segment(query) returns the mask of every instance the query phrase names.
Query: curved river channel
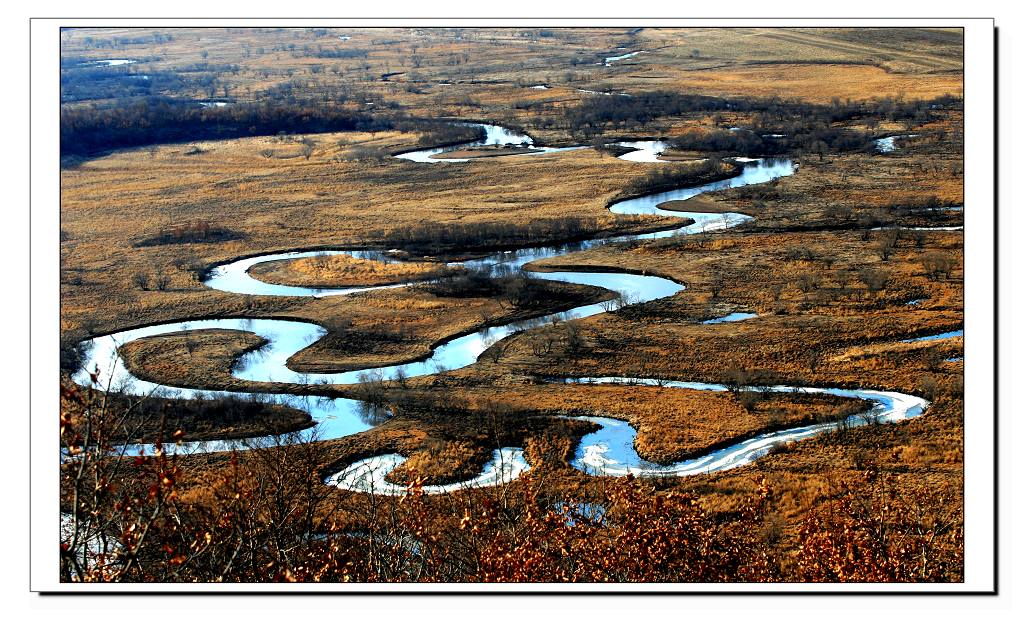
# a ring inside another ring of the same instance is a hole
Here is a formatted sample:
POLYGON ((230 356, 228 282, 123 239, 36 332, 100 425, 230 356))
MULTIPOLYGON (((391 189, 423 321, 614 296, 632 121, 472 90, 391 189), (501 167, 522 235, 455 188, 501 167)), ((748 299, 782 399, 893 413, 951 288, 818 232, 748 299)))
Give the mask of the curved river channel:
MULTIPOLYGON (((668 279, 623 272, 529 272, 530 276, 604 288, 618 293, 621 298, 466 334, 439 345, 429 358, 412 363, 340 373, 299 373, 287 367, 287 358, 325 336, 327 330, 313 323, 259 318, 208 319, 154 325, 93 338, 83 343, 84 364, 73 378, 82 385, 92 386, 90 373, 100 372, 100 381, 114 381, 128 393, 173 398, 209 397, 211 391, 167 386, 137 378, 126 370, 116 348, 131 341, 173 332, 208 330, 236 330, 254 333, 268 341, 262 348, 243 355, 234 368, 233 377, 246 381, 309 384, 353 384, 368 373, 391 380, 401 371, 407 378, 436 372, 439 368, 456 369, 472 364, 489 345, 516 332, 564 320, 581 318, 616 309, 626 303, 641 303, 671 296, 684 289, 683 285, 668 279)), ((577 416, 565 418, 593 423, 600 428, 582 438, 572 463, 579 470, 600 475, 681 476, 729 469, 751 462, 781 443, 808 438, 839 427, 897 421, 919 415, 928 405, 927 400, 896 392, 775 386, 766 389, 771 392, 821 394, 872 401, 873 410, 835 422, 769 432, 694 459, 661 466, 641 459, 632 445, 636 432, 627 422, 609 417, 577 416)), ((469 267, 519 270, 527 263, 609 243, 637 239, 653 239, 725 229, 752 219, 738 212, 721 214, 666 211, 656 206, 667 201, 687 199, 708 191, 763 183, 795 173, 796 165, 790 160, 742 160, 744 167, 739 176, 708 184, 621 201, 608 207, 613 213, 666 215, 693 219, 692 225, 640 235, 603 238, 554 247, 522 248, 464 262, 469 267)), ((318 289, 263 283, 247 273, 253 264, 318 255, 368 255, 367 251, 335 250, 296 252, 256 256, 214 267, 205 284, 212 289, 243 294, 327 298, 409 284, 397 284, 368 288, 318 289)), ((300 437, 326 440, 344 437, 370 429, 360 402, 354 399, 282 394, 269 396, 269 400, 307 411, 318 425, 299 433, 300 437)), ((327 482, 348 490, 392 494, 404 493, 405 488, 388 482, 384 477, 406 459, 394 453, 363 459, 328 477, 327 482)), ((495 450, 492 459, 474 479, 456 484, 425 486, 425 492, 436 493, 508 482, 530 468, 521 448, 507 447, 495 450)), ((576 385, 660 386, 712 391, 727 390, 719 384, 613 378, 577 378, 555 382, 576 385)), ((249 448, 271 439, 190 442, 164 447, 186 454, 249 448)), ((488 139, 473 144, 532 144, 530 137, 491 125, 483 125, 488 139)), ((442 148, 401 154, 396 157, 438 165, 455 161, 432 159, 442 148)), ((237 392, 216 393, 240 400, 268 401, 268 395, 237 392)), ((632 160, 656 161, 657 155, 647 143, 635 147, 644 154, 632 160)), ((145 455, 153 449, 148 445, 131 445, 128 454, 145 455)), ((539 147, 537 155, 563 150, 539 147)))

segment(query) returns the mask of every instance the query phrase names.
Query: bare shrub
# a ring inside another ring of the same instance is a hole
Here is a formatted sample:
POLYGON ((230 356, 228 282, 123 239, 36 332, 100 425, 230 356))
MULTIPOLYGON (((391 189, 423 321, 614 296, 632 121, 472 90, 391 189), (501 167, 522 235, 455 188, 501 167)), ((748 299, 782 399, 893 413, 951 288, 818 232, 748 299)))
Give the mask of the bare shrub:
POLYGON ((132 278, 132 282, 135 287, 141 290, 149 290, 150 284, 150 275, 144 271, 137 271, 132 278))
POLYGON ((948 254, 940 252, 930 252, 921 257, 921 262, 924 272, 929 279, 936 281, 940 278, 949 279, 952 271, 956 264, 955 258, 948 254))

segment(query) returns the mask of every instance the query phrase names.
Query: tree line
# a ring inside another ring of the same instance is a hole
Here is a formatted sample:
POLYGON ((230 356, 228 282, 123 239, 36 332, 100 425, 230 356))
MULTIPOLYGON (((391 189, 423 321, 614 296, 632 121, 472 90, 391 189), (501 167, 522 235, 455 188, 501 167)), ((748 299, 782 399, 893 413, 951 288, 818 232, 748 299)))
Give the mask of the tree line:
MULTIPOLYGON (((859 120, 868 122, 886 120, 895 122, 919 124, 930 119, 932 111, 962 108, 962 99, 949 95, 926 100, 906 100, 887 97, 859 101, 834 99, 829 105, 779 98, 763 98, 717 97, 660 90, 630 94, 593 94, 574 106, 556 111, 552 109, 549 116, 539 116, 545 126, 564 124, 578 136, 588 137, 616 130, 638 130, 659 119, 693 113, 710 112, 754 114, 755 123, 750 130, 761 135, 783 135, 795 125, 806 125, 819 130, 835 124, 859 120)), ((768 147, 786 142, 763 142, 768 147)), ((735 143, 751 140, 747 138, 730 140, 735 143)), ((719 145, 725 144, 727 140, 719 139, 719 145)), ((541 104, 541 108, 552 106, 541 104)))
POLYGON ((503 221, 483 221, 471 223, 449 223, 425 222, 418 224, 377 229, 367 233, 370 240, 385 247, 402 249, 413 254, 439 254, 456 251, 483 251, 498 247, 551 244, 586 239, 602 232, 635 226, 644 222, 644 217, 628 216, 614 216, 615 224, 606 225, 596 218, 588 216, 567 216, 555 218, 541 218, 522 223, 503 221))
POLYGON ((962 100, 951 95, 947 95, 927 100, 906 100, 887 97, 860 101, 833 99, 830 104, 817 104, 794 99, 746 97, 717 97, 662 90, 629 94, 593 94, 565 112, 566 121, 575 126, 603 126, 609 124, 642 124, 661 118, 696 112, 729 112, 758 113, 779 118, 792 118, 815 119, 833 123, 869 117, 900 121, 914 118, 929 110, 962 107, 962 100))
POLYGON ((155 62, 159 57, 134 58, 137 63, 111 66, 93 64, 92 60, 75 57, 67 57, 61 59, 61 102, 66 103, 99 100, 121 99, 172 94, 204 94, 211 98, 220 94, 227 98, 231 87, 224 81, 224 77, 239 74, 240 66, 233 64, 213 64, 202 62, 176 68, 172 71, 152 69, 140 70, 139 64, 155 62))
POLYGON ((149 97, 103 106, 97 105, 62 108, 60 124, 61 155, 86 155, 102 151, 153 144, 224 139, 262 135, 385 130, 393 127, 391 120, 323 103, 315 105, 300 103, 235 103, 228 107, 204 108, 193 102, 159 97, 149 97))

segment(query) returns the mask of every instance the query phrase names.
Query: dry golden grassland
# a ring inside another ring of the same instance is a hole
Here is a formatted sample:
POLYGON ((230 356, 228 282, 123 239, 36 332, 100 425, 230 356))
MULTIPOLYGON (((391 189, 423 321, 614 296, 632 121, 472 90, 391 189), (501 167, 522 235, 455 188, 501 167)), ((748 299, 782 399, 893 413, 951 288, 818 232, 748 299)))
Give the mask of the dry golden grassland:
MULTIPOLYGON (((292 359, 292 367, 317 371, 370 367, 420 357, 437 341, 488 322, 517 316, 493 299, 440 298, 415 288, 345 296, 343 309, 330 300, 232 295, 209 290, 174 262, 185 254, 198 256, 202 264, 272 250, 308 246, 335 247, 367 243, 366 232, 421 221, 424 214, 456 221, 555 217, 567 209, 611 223, 605 205, 623 184, 646 168, 588 150, 517 160, 512 168, 501 159, 467 163, 451 170, 390 160, 368 163, 336 160, 338 134, 317 137, 312 158, 273 159, 258 155, 259 146, 287 147, 288 143, 262 138, 205 144, 204 153, 190 155, 180 146, 119 153, 64 171, 64 324, 70 338, 133 325, 204 316, 285 316, 318 322, 333 333, 292 359), (136 242, 170 224, 198 217, 231 227, 245 238, 220 243, 137 247, 136 242), (165 273, 171 280, 167 290, 143 290, 131 284, 136 272, 165 273), (408 179, 429 176, 436 195, 408 179), (347 182, 324 193, 324 180, 347 182), (182 178, 194 181, 186 190, 182 178)), ((760 368, 821 381, 873 384, 864 367, 877 362, 890 366, 921 353, 918 346, 893 344, 889 341, 956 327, 963 307, 959 281, 931 282, 923 276, 922 260, 938 250, 960 260, 958 233, 924 232, 919 246, 906 232, 887 262, 879 260, 880 234, 844 231, 777 234, 733 233, 669 244, 653 243, 630 247, 605 247, 547 263, 622 268, 670 276, 688 285, 683 294, 642 308, 635 322, 621 314, 596 316, 582 324, 588 342, 613 344, 574 358, 573 374, 633 374, 721 381, 730 367, 760 368), (821 324, 848 345, 833 342, 817 368, 840 360, 849 365, 826 378, 806 372, 807 354, 821 339, 821 324), (891 276, 885 290, 869 294, 858 273, 868 259, 891 276), (701 326, 693 323, 732 311, 757 311, 761 318, 727 325, 701 326), (689 368, 660 370, 667 356, 689 368), (921 307, 907 307, 904 302, 925 297, 921 307)), ((837 156, 805 160, 797 174, 767 187, 770 199, 745 198, 743 191, 728 191, 688 202, 701 209, 740 210, 758 217, 754 230, 777 225, 828 223, 828 208, 841 203, 882 212, 887 203, 935 196, 956 203, 958 178, 929 176, 927 172, 956 167, 957 161, 922 144, 896 156, 837 156), (898 179, 900 196, 889 193, 898 179)), ((238 388, 229 378, 229 366, 239 347, 216 340, 200 342, 199 354, 215 353, 219 367, 193 355, 183 338, 138 342, 160 345, 150 361, 128 359, 141 373, 170 383, 238 388)), ((358 263, 366 276, 351 275, 351 261, 336 257, 323 272, 301 259, 276 270, 290 283, 371 283, 381 280, 379 262, 358 263)), ((473 368, 492 378, 504 370, 564 370, 565 362, 551 357, 538 360, 526 336, 509 340, 512 349, 498 367, 486 359, 473 368)), ((347 147, 361 142, 396 147, 393 134, 345 137, 347 147)), ((919 222, 937 218, 917 214, 889 220, 919 222)), ((900 375, 904 389, 917 390, 911 375, 900 375)), ((412 267, 425 273, 436 266, 428 263, 412 267)), ((588 298, 576 288, 574 298, 588 298)))
POLYGON ((345 287, 386 285, 394 283, 419 281, 444 275, 447 268, 445 264, 428 262, 406 262, 398 264, 384 261, 338 255, 261 263, 250 269, 251 275, 265 282, 286 285, 298 285, 312 287, 345 287))
MULTIPOLYGON (((536 352, 538 337, 565 334, 564 327, 528 332, 508 339, 506 353, 495 363, 486 352, 479 363, 450 375, 453 380, 440 384, 433 376, 410 381, 407 386, 457 398, 483 386, 489 399, 499 399, 525 411, 605 414, 635 420, 640 431, 639 449, 654 460, 668 460, 770 425, 807 419, 799 410, 766 412, 754 423, 731 411, 708 412, 726 395, 614 388, 603 399, 572 387, 530 386, 530 374, 616 374, 727 382, 741 370, 770 370, 776 382, 897 388, 930 397, 956 383, 963 364, 941 361, 961 354, 961 339, 905 344, 897 340, 952 329, 962 326, 961 234, 954 232, 922 232, 920 244, 906 231, 884 262, 880 259, 881 233, 850 230, 831 232, 717 234, 711 237, 600 248, 548 261, 537 268, 622 268, 668 276, 687 284, 687 290, 674 297, 621 312, 596 316, 579 323, 584 345, 573 355, 563 355, 558 341, 548 353, 536 352), (935 253, 951 256, 956 264, 949 279, 934 280, 924 276, 923 261, 935 253), (678 421, 657 408, 658 395, 682 395, 690 400, 678 421), (697 323, 734 311, 757 312, 757 319, 717 326, 697 323), (860 275, 865 266, 878 268, 887 275, 886 287, 873 292, 860 275), (677 422, 702 413, 716 420, 696 423, 679 430, 677 422), (613 399, 631 399, 638 394, 646 403, 608 404, 613 399), (571 405, 574 394, 590 400, 589 405, 571 405), (642 409, 624 415, 622 407, 642 409), (515 402, 522 395, 531 403, 515 402)), ((432 339, 475 326, 501 308, 484 300, 452 299, 449 306, 418 309, 444 299, 423 300, 423 293, 409 289, 346 297, 343 316, 350 324, 324 341, 325 351, 316 346, 292 359, 295 368, 317 370, 373 366, 423 353, 432 339), (392 332, 404 326, 411 339, 389 345, 377 338, 361 352, 350 336, 373 327, 392 332), (410 317, 380 319, 385 310, 413 313, 410 317), (379 298, 383 302, 369 311, 368 305, 379 298)), ((229 367, 240 347, 203 339, 198 354, 189 354, 184 338, 172 336, 138 342, 126 348, 129 363, 142 375, 177 384, 238 388, 229 378, 229 367), (149 345, 148 359, 134 359, 138 351, 149 345)), ((326 313, 338 310, 324 301, 289 310, 338 330, 326 313)), ((244 384, 245 389, 298 392, 298 387, 244 384)), ((842 168, 841 159, 819 164, 821 171, 842 168)), ((388 434, 389 426, 363 436, 380 446, 378 431, 388 434)), ((772 206, 778 216, 791 210, 789 202, 772 206)), ((465 438, 476 424, 470 419, 459 431, 465 438)), ((476 458, 484 457, 489 446, 478 442, 476 458)), ((267 312, 262 304, 276 299, 260 298, 256 312, 267 312)), ((805 169, 779 186, 808 176, 805 169)), ((764 215, 752 228, 756 229, 771 216, 764 215)), ((731 209, 719 198, 720 209, 731 209)), ((430 422, 422 411, 418 420, 430 422)))
POLYGON ((845 404, 828 397, 800 395, 772 395, 748 409, 728 393, 707 393, 677 389, 626 388, 618 386, 517 385, 464 385, 464 379, 451 388, 434 387, 419 394, 406 392, 406 402, 418 398, 430 403, 433 397, 443 397, 448 408, 415 408, 384 424, 333 444, 339 461, 353 461, 375 452, 397 451, 410 458, 394 472, 394 477, 409 481, 419 473, 436 484, 473 478, 498 446, 518 446, 544 453, 531 457, 531 463, 573 482, 585 477, 567 465, 579 437, 597 428, 588 422, 556 418, 561 415, 601 415, 627 420, 638 432, 635 446, 640 454, 655 463, 667 463, 696 456, 727 443, 736 442, 765 430, 814 423, 860 409, 861 404, 845 404))
POLYGON ((305 80, 307 86, 342 86, 366 97, 353 105, 371 111, 385 100, 399 102, 416 115, 529 122, 529 112, 508 105, 518 103, 571 103, 587 96, 580 89, 615 92, 666 89, 696 90, 706 95, 796 98, 825 103, 835 98, 903 97, 909 99, 962 94, 962 37, 960 31, 935 29, 805 29, 723 28, 644 29, 631 33, 625 29, 548 29, 546 35, 527 29, 334 29, 174 29, 172 41, 152 42, 153 29, 77 29, 63 34, 62 54, 96 59, 133 58, 140 62, 132 68, 139 73, 169 71, 206 64, 238 66, 208 90, 197 89, 183 95, 194 98, 257 99, 263 91, 305 80), (103 49, 88 41, 130 36, 150 41, 103 49), (320 50, 366 52, 353 58, 318 58, 320 50), (604 57, 642 49, 643 54, 604 66, 604 57), (529 89, 538 83, 550 86, 547 90, 529 89))
MULTIPOLYGON (((421 289, 411 288, 363 293, 344 297, 342 301, 321 298, 314 304, 303 298, 260 297, 256 299, 249 316, 308 319, 328 329, 329 335, 288 359, 289 366, 299 371, 332 372, 378 367, 427 357, 432 346, 445 339, 482 327, 554 312, 612 297, 610 293, 590 287, 564 285, 558 296, 535 308, 515 308, 495 297, 437 297, 421 289)), ((150 379, 181 386, 301 392, 300 386, 234 381, 230 375, 230 367, 239 350, 230 334, 200 332, 190 335, 199 341, 191 344, 187 335, 172 334, 133 342, 122 349, 134 371, 150 379)))
POLYGON ((412 138, 384 132, 373 138, 359 134, 329 134, 312 138, 316 145, 311 159, 262 157, 262 150, 290 151, 300 143, 267 137, 197 144, 203 152, 192 154, 189 146, 173 145, 113 154, 62 171, 62 324, 66 332, 79 333, 84 327, 99 331, 216 313, 223 315, 289 313, 302 316, 294 307, 321 307, 305 299, 251 298, 208 290, 189 269, 244 256, 298 248, 331 248, 373 245, 380 234, 425 223, 466 224, 493 222, 523 224, 532 220, 574 217, 593 220, 598 229, 619 230, 623 224, 643 231, 678 223, 678 219, 654 217, 628 219, 611 215, 604 206, 629 180, 643 175, 648 169, 589 149, 525 158, 510 157, 432 166, 393 159, 354 162, 338 160, 338 141, 344 139, 347 147, 362 144, 393 149, 412 146, 412 138), (137 246, 171 226, 198 220, 235 231, 243 237, 222 242, 137 246), (140 272, 169 278, 167 290, 138 289, 133 278, 140 272))
MULTIPOLYGON (((798 173, 775 183, 700 196, 667 208, 744 212, 757 220, 725 233, 606 246, 538 262, 532 269, 623 269, 669 277, 687 286, 671 298, 513 335, 459 371, 382 384, 379 388, 259 384, 231 378, 233 361, 261 341, 240 331, 173 334, 132 343, 121 350, 129 369, 141 377, 175 385, 251 391, 383 397, 397 417, 352 437, 325 444, 337 466, 377 453, 400 452, 410 459, 391 475, 398 482, 421 475, 441 483, 474 475, 496 446, 524 446, 536 478, 560 493, 585 498, 607 484, 568 465, 587 423, 556 418, 564 414, 615 416, 637 428, 636 450, 653 462, 669 463, 772 428, 816 422, 864 408, 836 398, 802 395, 753 395, 636 387, 551 384, 544 377, 614 375, 728 383, 801 384, 905 391, 934 401, 926 415, 904 423, 853 429, 783 447, 750 465, 722 473, 658 481, 658 487, 692 491, 717 515, 737 513, 764 476, 774 488, 766 534, 784 554, 797 548, 800 519, 870 471, 894 474, 907 485, 961 505, 963 465, 963 361, 963 338, 904 344, 901 339, 963 328, 963 232, 868 230, 873 227, 958 225, 964 214, 922 209, 963 203, 962 117, 948 111, 901 140, 896 153, 801 156, 798 173), (755 312, 757 318, 714 326, 699 322, 733 312, 755 312)), ((250 138, 120 151, 61 169, 61 333, 67 343, 124 328, 182 319, 235 316, 294 318, 324 325, 329 335, 288 361, 293 369, 312 372, 372 367, 421 358, 442 339, 487 325, 608 298, 602 291, 566 286, 541 308, 515 309, 493 296, 440 296, 420 286, 332 298, 250 297, 208 290, 195 272, 228 259, 294 249, 379 247, 392 236, 425 224, 459 226, 579 218, 601 233, 639 232, 680 224, 668 217, 616 218, 605 206, 653 168, 590 149, 526 157, 502 155, 466 163, 417 164, 385 157, 422 143, 415 133, 381 132, 250 138), (145 241, 198 221, 228 233, 216 242, 153 244, 145 241)), ((447 31, 383 29, 261 30, 181 29, 172 41, 102 50, 86 45, 84 37, 110 37, 115 31, 68 31, 64 52, 99 58, 140 58, 137 71, 171 70, 192 63, 238 64, 222 78, 229 99, 257 99, 263 90, 295 81, 353 87, 367 103, 386 97, 414 115, 462 117, 531 127, 531 112, 519 103, 578 104, 581 88, 614 91, 674 89, 714 95, 775 96, 827 103, 834 98, 923 97, 962 93, 960 33, 940 30, 728 29, 559 30, 551 38, 530 32, 465 29, 447 31), (366 58, 318 58, 302 52, 305 45, 367 49, 366 58), (647 52, 606 68, 600 59, 629 50, 647 52)), ((446 260, 435 256, 404 265, 342 258, 300 260, 263 266, 254 273, 267 281, 304 285, 374 285, 436 276, 446 260)), ((692 115, 652 122, 651 134, 742 126, 744 115, 692 115)), ((245 433, 245 425, 205 423, 179 408, 175 424, 204 437, 245 433)), ((871 128, 880 133, 905 133, 909 129, 885 123, 871 128)), ((185 464, 220 465, 227 457, 214 455, 185 464)), ((537 142, 567 142, 559 130, 537 142)))
MULTIPOLYGON (((782 94, 795 96, 812 102, 829 102, 832 98, 849 99, 862 99, 866 94, 899 95, 925 99, 963 92, 959 74, 943 74, 925 77, 895 75, 875 66, 814 64, 771 64, 720 70, 710 69, 696 72, 672 73, 664 79, 651 81, 655 85, 667 89, 727 96, 748 96, 770 97, 782 94)), ((629 76, 638 83, 647 77, 629 76)))
MULTIPOLYGON (((932 349, 949 358, 959 354, 960 339, 908 344, 895 341, 962 327, 962 235, 955 232, 928 232, 921 246, 900 241, 887 262, 875 265, 886 276, 886 285, 875 293, 864 281, 865 257, 870 256, 858 232, 747 234, 716 235, 704 243, 638 245, 634 247, 604 248, 537 263, 537 269, 618 268, 668 276, 687 284, 687 290, 651 305, 592 318, 584 328, 587 345, 594 349, 576 356, 572 371, 727 382, 730 369, 769 369, 792 381, 877 386, 880 380, 911 392, 922 393, 915 378, 923 374, 903 367, 903 362, 920 360, 932 349), (949 256, 955 265, 949 279, 929 280, 923 269, 924 260, 935 254, 949 256), (756 312, 759 317, 729 324, 701 325, 695 323, 732 312, 756 312), (849 346, 879 346, 879 351, 838 351, 849 346), (602 365, 604 355, 615 360, 612 368, 602 365)), ((513 365, 518 358, 535 363, 527 337, 516 340, 507 361, 513 365)), ((567 367, 566 356, 551 357, 549 368, 559 372, 567 367)), ((938 370, 936 376, 958 374, 962 366, 951 362, 938 370)))

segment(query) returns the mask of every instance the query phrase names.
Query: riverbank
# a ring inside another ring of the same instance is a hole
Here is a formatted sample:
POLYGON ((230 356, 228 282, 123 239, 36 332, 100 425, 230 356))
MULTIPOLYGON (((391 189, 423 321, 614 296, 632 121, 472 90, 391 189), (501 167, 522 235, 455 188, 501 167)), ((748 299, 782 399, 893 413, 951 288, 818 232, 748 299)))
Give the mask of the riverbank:
MULTIPOLYGON (((405 460, 381 477, 399 486, 425 474, 436 484, 469 480, 486 467, 494 450, 517 452, 512 459, 536 471, 566 492, 573 486, 601 486, 587 475, 602 472, 579 462, 592 459, 593 445, 584 446, 595 425, 582 416, 567 430, 562 419, 536 416, 546 378, 605 373, 665 381, 682 379, 725 383, 733 392, 698 393, 724 395, 743 412, 718 397, 705 397, 726 413, 709 423, 710 429, 692 429, 692 416, 674 422, 662 414, 653 426, 642 417, 657 403, 648 403, 642 412, 620 418, 640 426, 636 432, 623 432, 630 442, 614 445, 615 455, 645 455, 651 464, 670 463, 684 456, 706 454, 713 458, 746 441, 790 428, 814 435, 821 420, 835 422, 853 411, 872 412, 831 398, 826 407, 803 412, 769 392, 766 386, 779 382, 781 373, 791 382, 823 382, 830 387, 840 380, 848 389, 869 386, 879 370, 893 369, 901 377, 887 379, 908 392, 917 393, 947 412, 958 395, 955 369, 963 365, 932 358, 937 354, 929 342, 921 352, 916 348, 892 350, 879 346, 867 352, 846 350, 839 362, 858 361, 857 383, 837 375, 837 368, 821 368, 833 344, 823 348, 813 341, 822 339, 810 317, 823 315, 812 308, 843 303, 839 313, 862 333, 840 341, 845 348, 870 340, 898 341, 890 335, 903 332, 888 323, 888 336, 863 336, 862 326, 876 311, 887 311, 894 301, 915 307, 934 298, 914 277, 919 271, 928 281, 956 289, 959 269, 953 256, 943 279, 928 268, 937 253, 929 239, 963 237, 958 232, 927 232, 912 241, 878 232, 872 249, 892 268, 855 275, 865 288, 849 289, 853 259, 863 265, 864 244, 873 232, 833 232, 840 239, 821 249, 821 241, 802 243, 796 234, 726 234, 731 238, 752 238, 742 244, 709 231, 741 224, 746 218, 738 212, 692 214, 693 224, 640 239, 616 238, 594 248, 582 242, 575 253, 567 248, 556 253, 571 253, 546 267, 555 251, 513 252, 472 260, 475 265, 502 262, 513 268, 532 261, 531 271, 576 283, 591 283, 603 275, 615 286, 628 285, 638 277, 650 278, 651 286, 643 289, 633 305, 628 294, 604 310, 591 308, 576 315, 588 317, 586 327, 549 320, 534 328, 509 329, 494 337, 490 348, 476 347, 454 361, 439 357, 437 372, 425 371, 424 353, 408 377, 395 367, 354 377, 327 378, 330 368, 320 367, 313 386, 300 375, 284 370, 286 384, 258 383, 267 380, 281 381, 279 376, 255 376, 265 356, 253 352, 253 362, 239 367, 237 346, 215 354, 228 378, 244 374, 245 384, 230 380, 227 385, 241 390, 266 389, 293 394, 346 395, 362 400, 354 404, 340 399, 331 405, 348 423, 326 426, 332 430, 325 438, 348 437, 326 446, 335 460, 320 470, 324 474, 343 468, 347 462, 373 464, 400 452, 405 460), (693 268, 663 263, 677 257, 677 262, 689 259, 687 252, 699 252, 700 274, 710 267, 713 271, 695 284, 707 288, 706 309, 694 323, 734 311, 759 312, 758 318, 712 326, 673 323, 673 304, 695 293, 681 290, 693 268), (763 282, 753 270, 760 265, 777 271, 784 268, 782 287, 770 286, 772 315, 765 315, 765 302, 751 308, 736 302, 718 302, 726 287, 751 295, 751 282, 763 282), (503 382, 482 406, 466 403, 466 391, 478 392, 488 382, 503 382), (512 392, 521 390, 529 392, 533 408, 514 409, 506 403, 512 392), (911 364, 918 359, 930 370, 949 364, 955 371, 924 376, 911 364), (781 346, 781 353, 752 355, 747 346, 781 346), (769 409, 759 420, 749 421, 749 414, 760 405, 769 409), (804 296, 790 307, 787 284, 804 296), (693 328, 717 331, 696 342, 693 328), (769 340, 752 342, 746 337, 769 330, 769 340), (478 420, 483 415, 492 429, 480 434, 478 420), (789 333, 773 338, 776 321, 789 333), (789 358, 796 348, 785 344, 800 342, 798 359, 789 358), (865 360, 870 360, 875 374, 866 375, 865 360), (809 337, 791 333, 792 329, 807 330, 809 337), (707 354, 708 349, 721 351, 720 357, 707 354), (646 260, 646 266, 637 268, 636 259, 646 260), (658 326, 649 325, 652 316, 658 319, 658 326), (799 364, 809 365, 810 377, 799 364), (737 330, 744 339, 736 345, 737 330), (730 353, 743 346, 744 354, 730 353), (384 425, 366 431, 381 420, 384 425), (434 401, 424 403, 424 393, 434 401), (698 355, 687 355, 699 346, 698 355), (659 333, 676 334, 672 339, 659 333), (785 355, 791 362, 778 361, 785 355), (712 369, 701 373, 694 368, 712 369)), ((664 202, 719 190, 728 198, 732 184, 718 178, 689 193, 669 193, 613 204, 611 210, 639 214, 663 210, 664 202)), ((770 183, 773 177, 790 175, 795 170, 776 164, 748 166, 756 175, 737 178, 748 184, 770 183)), ((741 459, 743 467, 758 466, 756 456, 768 452, 768 458, 807 451, 784 444, 741 459)), ((187 338, 177 338, 178 347, 156 349, 150 355, 173 356, 189 350, 187 338)), ((908 320, 919 332, 944 323, 940 319, 917 316, 908 320)), ((860 448, 860 433, 874 429, 868 418, 868 427, 854 429, 847 441, 860 448)), ((299 363, 295 356, 278 353, 267 357, 293 366, 299 363)), ((707 499, 717 508, 728 507, 716 490, 707 499)), ((807 512, 788 508, 782 517, 788 520, 807 512)), ((380 294, 362 293, 348 299, 376 298, 380 294)), ((594 401, 589 397, 585 412, 593 413, 594 401)), ((613 411, 594 415, 612 421, 613 411)), ((260 321, 270 331, 275 321, 260 321)), ((715 463, 729 469, 728 458, 715 463)), ((687 406, 700 408, 700 403, 691 399, 687 406)), ((621 466, 613 456, 609 469, 621 466)), ((289 354, 305 345, 300 343, 287 350, 289 354)), ((611 427, 602 423, 600 434, 611 427)), ((831 342, 838 341, 833 328, 831 342)), ((322 409, 316 416, 327 418, 322 409)))

